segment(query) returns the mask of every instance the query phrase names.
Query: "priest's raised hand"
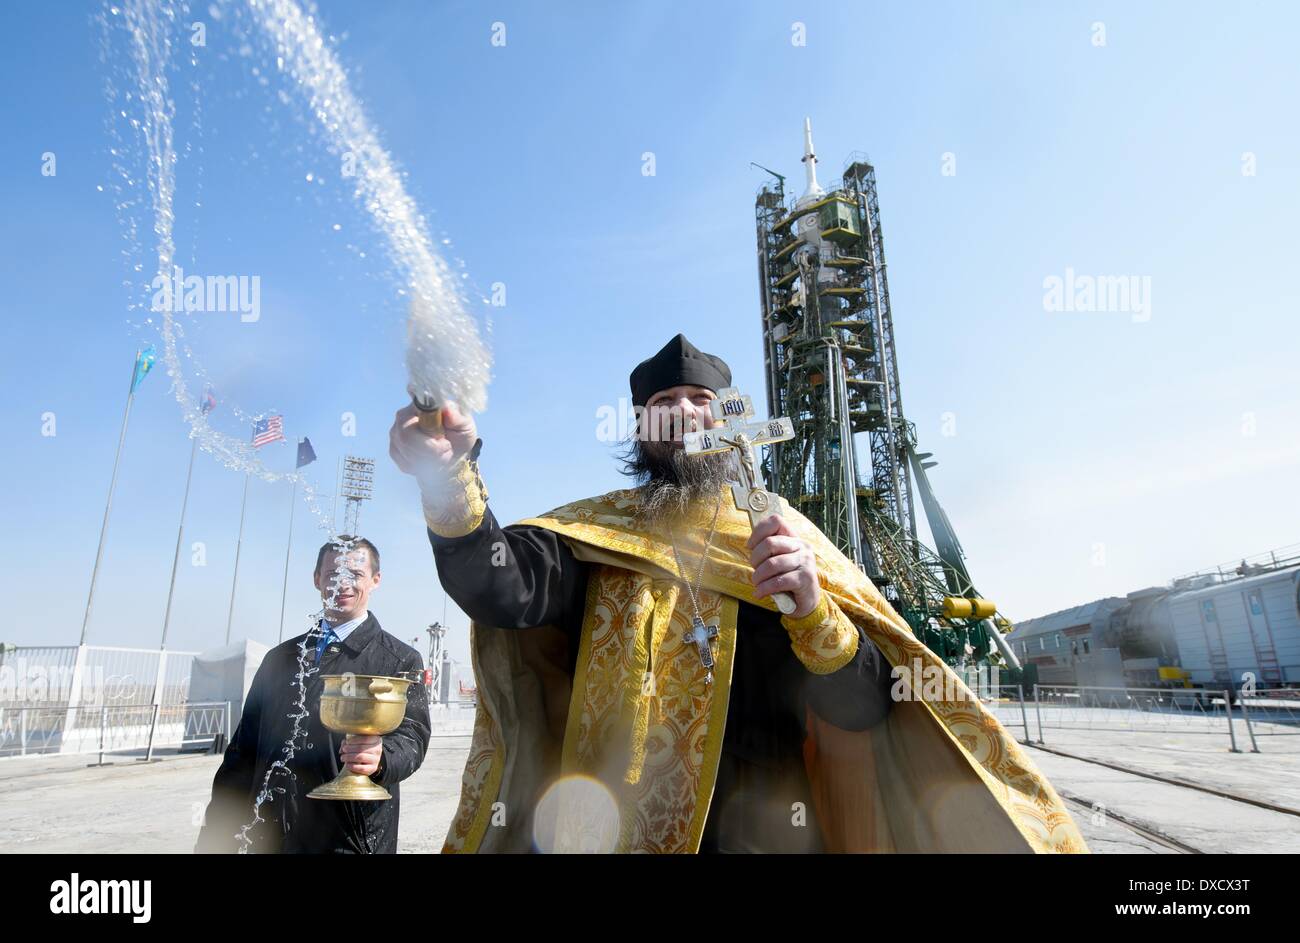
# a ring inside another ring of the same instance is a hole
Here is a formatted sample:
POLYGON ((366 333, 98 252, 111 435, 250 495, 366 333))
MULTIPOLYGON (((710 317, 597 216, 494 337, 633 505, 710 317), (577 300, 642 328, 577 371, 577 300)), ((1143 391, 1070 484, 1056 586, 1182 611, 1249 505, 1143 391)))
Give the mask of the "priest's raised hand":
POLYGON ((421 421, 423 413, 410 403, 397 411, 390 432, 390 456, 400 470, 417 478, 422 485, 439 486, 447 470, 462 456, 469 452, 477 440, 477 430, 472 416, 461 413, 454 403, 449 402, 441 408, 441 432, 430 431, 421 421))
POLYGON ((753 569, 752 580, 755 598, 765 598, 779 592, 786 592, 794 597, 796 606, 791 615, 794 619, 804 618, 814 611, 821 599, 821 595, 815 554, 810 545, 796 534, 790 524, 778 515, 768 515, 756 525, 746 544, 753 569))

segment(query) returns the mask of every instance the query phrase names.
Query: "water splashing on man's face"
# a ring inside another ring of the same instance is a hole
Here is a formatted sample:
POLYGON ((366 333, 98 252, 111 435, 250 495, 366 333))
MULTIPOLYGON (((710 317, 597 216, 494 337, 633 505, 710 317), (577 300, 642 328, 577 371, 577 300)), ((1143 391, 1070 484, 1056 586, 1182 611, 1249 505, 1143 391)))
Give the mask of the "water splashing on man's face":
POLYGON ((313 583, 321 594, 326 616, 331 622, 346 622, 356 618, 367 611, 370 592, 379 585, 381 576, 374 568, 374 563, 367 549, 359 548, 343 553, 333 552, 325 554, 318 569, 313 575, 313 583))
POLYGON ((724 484, 735 479, 735 466, 730 452, 688 456, 681 444, 684 432, 714 427, 708 403, 717 396, 708 388, 686 385, 658 392, 650 398, 639 422, 637 432, 623 458, 624 472, 635 480, 642 491, 641 516, 652 526, 686 514, 696 502, 706 498, 711 504, 724 484))

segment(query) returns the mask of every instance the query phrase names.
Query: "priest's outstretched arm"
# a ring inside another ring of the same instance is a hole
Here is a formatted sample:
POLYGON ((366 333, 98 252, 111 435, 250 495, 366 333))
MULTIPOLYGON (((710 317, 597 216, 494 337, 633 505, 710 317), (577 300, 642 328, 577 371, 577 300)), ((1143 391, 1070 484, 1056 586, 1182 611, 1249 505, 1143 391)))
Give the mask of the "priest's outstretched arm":
MULTIPOLYGON (((481 442, 477 443, 455 469, 454 483, 438 497, 424 492, 425 518, 442 586, 469 617, 478 623, 508 629, 567 622, 579 616, 584 600, 583 564, 559 535, 545 528, 515 525, 502 528, 487 505, 487 492, 474 468, 481 442)), ((821 719, 845 730, 863 730, 877 725, 890 710, 891 668, 877 647, 849 620, 829 594, 822 592, 812 610, 800 618, 780 616, 794 654, 807 670, 802 689, 809 705, 821 719)), ((755 616, 771 619, 778 614, 756 611, 755 616)))
POLYGON ((465 492, 474 508, 425 504, 426 522, 440 580, 446 591, 470 618, 481 624, 512 630, 565 622, 584 601, 585 566, 557 534, 544 528, 513 525, 503 528, 486 505, 475 500, 477 485, 471 483, 465 492))
MULTIPOLYGON (((440 436, 404 435, 417 418, 412 406, 399 410, 390 438, 390 453, 398 467, 420 480, 426 522, 441 582, 453 599, 474 621, 503 628, 521 628, 574 621, 582 612, 586 569, 558 534, 543 528, 513 525, 502 529, 487 505, 487 491, 478 475, 476 458, 481 447, 473 420, 449 406, 443 412, 444 433, 440 436)), ((780 617, 795 655, 810 674, 805 685, 810 705, 822 719, 845 729, 864 729, 877 723, 889 709, 889 666, 876 647, 848 619, 828 595, 806 595, 805 589, 794 590, 804 603, 793 615, 780 617)), ((758 596, 794 588, 774 563, 759 574, 758 596)), ((758 536, 779 538, 768 544, 766 557, 790 549, 778 546, 786 536, 773 530, 758 536)), ((816 584, 815 572, 801 577, 816 584)))
POLYGON ((560 536, 544 528, 512 525, 503 529, 487 505, 487 490, 478 474, 476 460, 482 444, 479 439, 468 453, 452 466, 449 488, 421 490, 427 528, 441 582, 447 592, 470 618, 479 623, 507 629, 519 629, 565 622, 583 602, 585 568, 560 536))
POLYGON ((442 430, 432 434, 419 427, 420 416, 412 405, 399 410, 390 433, 390 454, 399 468, 419 481, 429 536, 442 585, 467 615, 478 623, 504 628, 526 628, 565 621, 581 603, 585 585, 585 567, 557 535, 541 528, 513 526, 502 528, 487 505, 487 492, 478 473, 477 458, 482 446, 473 418, 448 403, 441 412, 442 430))

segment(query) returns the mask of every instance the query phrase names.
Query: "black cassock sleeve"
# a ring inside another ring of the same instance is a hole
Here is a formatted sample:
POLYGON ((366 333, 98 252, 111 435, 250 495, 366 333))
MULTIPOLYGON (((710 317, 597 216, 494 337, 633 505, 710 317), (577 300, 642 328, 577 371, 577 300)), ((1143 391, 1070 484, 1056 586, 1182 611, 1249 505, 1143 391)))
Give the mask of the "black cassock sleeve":
POLYGON ((251 797, 255 772, 258 766, 259 732, 269 659, 266 659, 256 672, 237 725, 219 768, 214 777, 211 795, 194 851, 198 853, 234 853, 239 849, 238 833, 251 817, 251 797))
POLYGON ((502 628, 530 628, 547 624, 558 624, 572 633, 574 624, 580 622, 586 587, 586 569, 559 535, 544 528, 524 525, 501 527, 488 507, 477 529, 462 537, 447 538, 428 531, 441 583, 448 594, 473 621, 502 628))
POLYGON ((874 643, 858 628, 859 644, 854 658, 842 668, 829 674, 817 675, 806 671, 804 690, 809 706, 822 719, 844 730, 857 731, 869 729, 885 718, 892 704, 891 691, 893 681, 889 663, 874 643))

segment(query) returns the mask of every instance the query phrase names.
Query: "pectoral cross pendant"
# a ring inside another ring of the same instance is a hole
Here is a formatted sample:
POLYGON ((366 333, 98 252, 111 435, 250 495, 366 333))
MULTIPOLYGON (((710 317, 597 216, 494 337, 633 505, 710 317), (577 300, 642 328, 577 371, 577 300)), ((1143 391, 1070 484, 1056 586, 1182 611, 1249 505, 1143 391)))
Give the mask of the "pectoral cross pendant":
POLYGON ((702 665, 706 670, 706 684, 711 684, 713 679, 712 670, 715 666, 710 642, 718 636, 718 627, 714 625, 706 625, 699 615, 693 615, 692 620, 692 628, 685 634, 684 639, 687 643, 696 645, 702 665))

